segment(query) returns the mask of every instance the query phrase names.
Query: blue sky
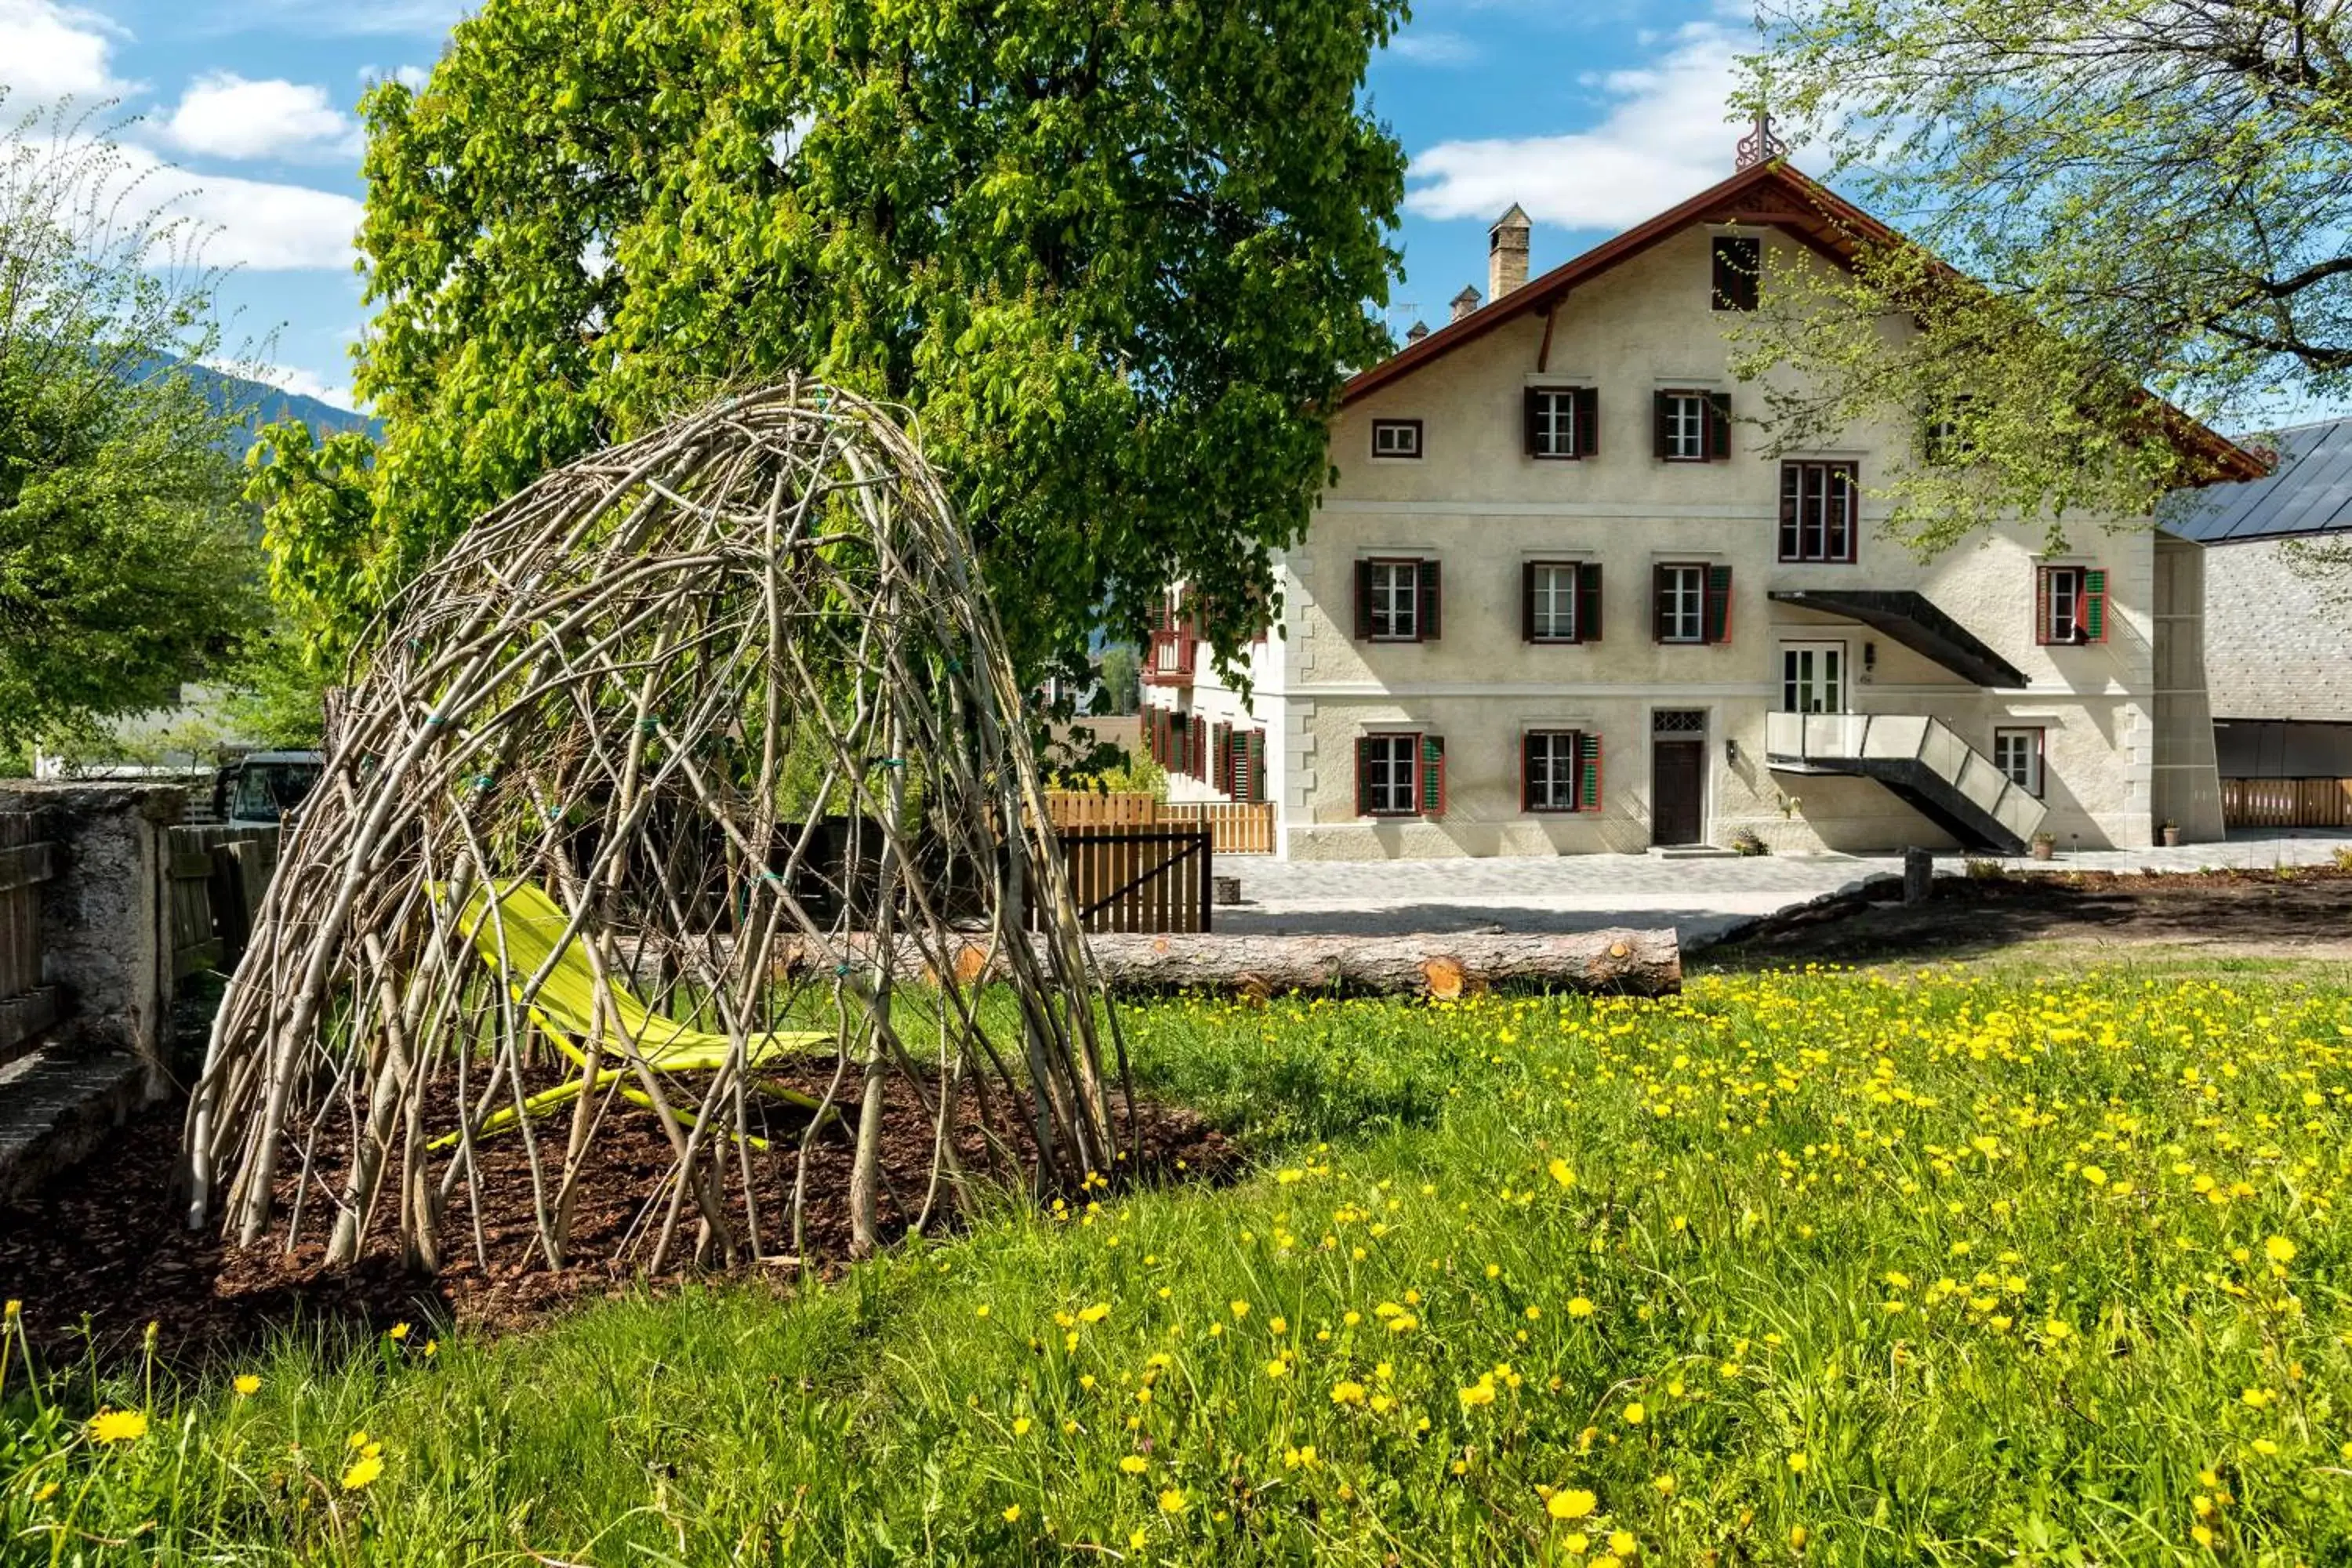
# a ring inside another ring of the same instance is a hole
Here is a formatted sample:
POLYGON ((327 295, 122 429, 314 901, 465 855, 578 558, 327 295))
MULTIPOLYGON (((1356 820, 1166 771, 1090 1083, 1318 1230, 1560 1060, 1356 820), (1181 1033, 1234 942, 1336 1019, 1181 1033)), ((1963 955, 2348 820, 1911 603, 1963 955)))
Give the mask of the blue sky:
MULTIPOLYGON (((138 120, 123 134, 155 193, 214 229, 209 258, 235 268, 225 289, 232 342, 268 361, 278 384, 341 403, 349 401, 350 350, 364 322, 349 244, 362 196, 353 105, 371 79, 429 69, 462 6, 441 0, 0 0, 0 76, 18 110, 69 94, 81 103, 111 98, 138 120)), ((1722 121, 1732 53, 1746 42, 1746 7, 1713 0, 1416 0, 1414 21, 1374 67, 1367 90, 1413 160, 1393 325, 1444 321, 1446 301, 1467 282, 1485 288, 1486 225, 1515 199, 1538 219, 1532 264, 1538 271, 1729 174, 1738 131, 1722 121)))

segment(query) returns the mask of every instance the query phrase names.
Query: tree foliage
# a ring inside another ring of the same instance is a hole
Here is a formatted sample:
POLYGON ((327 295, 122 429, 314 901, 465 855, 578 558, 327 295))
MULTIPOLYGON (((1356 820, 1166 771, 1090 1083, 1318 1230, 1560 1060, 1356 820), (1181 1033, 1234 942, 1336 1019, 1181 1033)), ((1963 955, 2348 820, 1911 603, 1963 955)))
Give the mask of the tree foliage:
POLYGON ((1211 633, 1239 647, 1270 589, 1268 551, 1299 537, 1327 477, 1325 427, 1344 368, 1383 354, 1386 336, 1365 305, 1384 298, 1404 160, 1358 100, 1367 58, 1402 18, 1405 0, 493 0, 464 23, 422 92, 388 81, 367 98, 369 206, 362 239, 374 317, 357 384, 388 429, 363 531, 338 501, 298 511, 310 483, 289 483, 270 514, 280 583, 327 595, 346 630, 473 516, 553 464, 730 385, 797 369, 907 405, 977 533, 1016 648, 1031 665, 1077 653, 1097 617, 1139 628, 1148 603, 1180 576, 1229 609, 1211 633))
POLYGON ((216 403, 181 365, 209 355, 218 343, 211 312, 214 276, 191 260, 194 235, 140 206, 141 194, 114 147, 79 121, 23 120, 0 142, 0 750, 22 750, 43 739, 88 734, 104 718, 172 704, 181 683, 217 672, 233 661, 259 613, 257 556, 233 464, 222 449, 237 413, 216 403))
POLYGON ((1820 374, 1815 396, 1949 418, 1955 394, 1969 465, 1918 464, 1900 483, 1910 521, 1934 543, 1937 506, 1968 508, 1959 530, 2007 507, 2056 521, 2070 511, 2144 512, 2161 491, 2210 471, 2172 439, 2179 425, 2140 396, 2147 387, 2201 419, 2244 425, 2291 401, 2341 396, 2352 370, 2352 28, 2338 0, 1780 0, 1764 8, 1765 48, 1746 62, 1749 106, 1771 108, 1793 140, 1821 142, 1839 181, 1981 285, 1928 290, 1917 268, 1880 252, 1837 289, 1813 336, 1789 326, 1789 312, 1760 327, 1782 339, 1791 372, 1820 374), (1916 316, 1921 331, 1864 343, 1865 322, 1916 316))

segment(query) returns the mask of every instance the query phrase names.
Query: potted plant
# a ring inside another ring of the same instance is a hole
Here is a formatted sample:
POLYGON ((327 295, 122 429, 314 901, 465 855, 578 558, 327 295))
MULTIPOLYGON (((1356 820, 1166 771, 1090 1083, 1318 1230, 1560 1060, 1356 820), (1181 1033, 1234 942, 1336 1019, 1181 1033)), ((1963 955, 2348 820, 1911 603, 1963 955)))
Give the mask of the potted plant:
POLYGON ((2053 858, 2056 839, 2054 835, 2046 831, 2034 833, 2031 841, 2031 852, 2033 858, 2045 861, 2053 858))
POLYGON ((2177 822, 2168 819, 2162 823, 2160 830, 2161 844, 2165 847, 2178 847, 2179 840, 2179 829, 2177 822))

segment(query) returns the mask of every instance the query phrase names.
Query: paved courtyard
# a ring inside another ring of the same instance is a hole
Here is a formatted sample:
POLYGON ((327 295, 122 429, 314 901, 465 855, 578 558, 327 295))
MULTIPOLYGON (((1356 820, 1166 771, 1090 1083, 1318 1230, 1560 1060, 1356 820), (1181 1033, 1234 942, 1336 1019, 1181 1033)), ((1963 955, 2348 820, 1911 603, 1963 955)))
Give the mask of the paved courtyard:
MULTIPOLYGON (((1215 910, 1215 929, 1236 933, 1388 933, 1471 931, 1572 931, 1616 926, 1674 926, 1686 949, 1707 945, 1755 920, 1901 871, 1900 857, 1826 855, 1690 858, 1591 855, 1552 858, 1361 862, 1285 862, 1257 856, 1221 858, 1216 869, 1241 877, 1244 904, 1215 910)), ((2190 871, 2329 863, 2338 848, 2352 846, 2352 833, 2311 831, 2288 834, 2239 834, 2225 843, 2072 854, 2063 846, 2051 863, 2020 858, 2003 862, 2021 870, 2190 871)), ((1965 856, 1938 856, 1938 874, 1960 874, 1965 856)))

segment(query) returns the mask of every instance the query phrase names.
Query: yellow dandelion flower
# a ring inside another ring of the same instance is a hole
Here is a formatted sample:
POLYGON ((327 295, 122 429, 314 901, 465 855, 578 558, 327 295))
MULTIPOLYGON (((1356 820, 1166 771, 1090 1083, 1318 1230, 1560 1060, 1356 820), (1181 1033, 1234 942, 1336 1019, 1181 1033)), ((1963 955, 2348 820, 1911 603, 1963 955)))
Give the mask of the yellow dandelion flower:
POLYGON ((2264 1252, 2271 1261, 2283 1264, 2292 1261, 2298 1252, 2295 1245, 2286 1237, 2273 1235, 2264 1242, 2264 1252))
POLYGON ((109 1445, 137 1440, 145 1435, 149 1426, 148 1415, 139 1411, 120 1411, 108 1409, 101 1411, 89 1421, 88 1427, 89 1438, 99 1444, 109 1445))
POLYGON ((1622 1530, 1612 1531, 1609 1538, 1609 1544, 1612 1552, 1621 1557, 1631 1556, 1636 1552, 1638 1544, 1634 1536, 1629 1531, 1622 1530))
POLYGON ((1003 1511, 1002 1516, 1005 1522, 1010 1523, 1017 1521, 1022 1515, 1022 1507, 1016 1503, 1006 1507, 1003 1511))
POLYGON ((1122 1458, 1118 1465, 1123 1473, 1132 1476, 1139 1476, 1146 1472, 1149 1467, 1148 1461, 1140 1456, 1131 1454, 1122 1458))
POLYGON ((1029 1417, 1016 1417, 1012 1424, 1012 1430, 1014 1436, 1025 1436, 1034 1425, 1029 1417))
POLYGON ((1330 1397, 1334 1405, 1360 1405, 1365 1402, 1367 1391, 1361 1384, 1351 1381, 1342 1381, 1332 1387, 1330 1397))
POLYGON ((1806 1471, 1809 1462, 1808 1455, 1802 1451, 1795 1451, 1787 1456, 1786 1464, 1789 1470, 1794 1474, 1802 1474, 1806 1471))
POLYGON ((1580 1319, 1589 1318, 1593 1315, 1597 1310, 1593 1302, 1584 1297, 1579 1296, 1570 1300, 1567 1305, 1567 1311, 1570 1317, 1580 1319))
POLYGON ((388 1331, 388 1337, 395 1342, 402 1342, 407 1339, 411 1331, 410 1325, 404 1321, 394 1324, 388 1331))
POLYGON ((258 1393, 261 1386, 261 1379, 257 1374, 245 1373, 236 1377, 233 1384, 234 1392, 240 1397, 250 1397, 258 1393))
POLYGON ((1108 1303, 1097 1303, 1082 1310, 1077 1315, 1078 1321, 1083 1323, 1091 1324, 1099 1322, 1108 1317, 1111 1310, 1108 1303))
POLYGON ((1554 1491, 1547 1500, 1546 1507, 1550 1518, 1560 1521, 1579 1520, 1591 1515, 1598 1506, 1597 1495, 1589 1489, 1563 1489, 1554 1491))
POLYGON ((1173 1516, 1182 1513, 1188 1505, 1188 1500, 1181 1490, 1173 1488, 1161 1490, 1158 1497, 1158 1506, 1163 1513, 1173 1516))
POLYGON ((1635 1426, 1643 1425, 1646 1418, 1645 1406, 1640 1402, 1636 1401, 1626 1405, 1622 1413, 1622 1419, 1627 1425, 1635 1426))
POLYGON ((379 1453, 364 1452, 345 1469, 341 1480, 341 1489, 346 1491, 355 1491, 363 1489, 378 1479, 383 1472, 383 1465, 379 1453))

